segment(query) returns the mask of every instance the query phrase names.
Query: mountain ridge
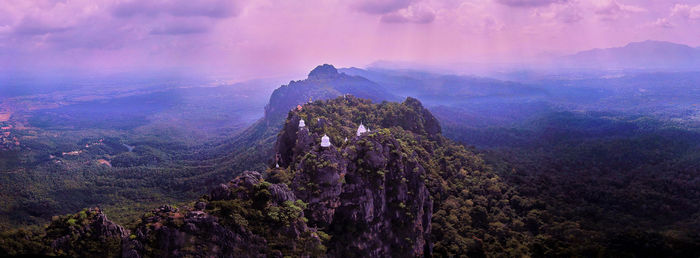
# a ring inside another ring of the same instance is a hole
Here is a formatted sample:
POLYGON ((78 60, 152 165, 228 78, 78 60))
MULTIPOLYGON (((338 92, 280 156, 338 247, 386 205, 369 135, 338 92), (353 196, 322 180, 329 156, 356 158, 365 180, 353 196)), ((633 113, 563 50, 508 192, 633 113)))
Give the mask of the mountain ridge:
POLYGON ((314 100, 324 100, 348 94, 371 99, 378 102, 383 101, 394 101, 400 98, 385 91, 382 86, 360 76, 349 75, 338 71, 334 66, 326 64, 315 67, 304 80, 291 81, 287 84, 281 86, 273 91, 264 109, 264 116, 231 140, 218 145, 213 150, 206 153, 199 154, 201 159, 214 159, 219 161, 224 165, 220 169, 230 171, 226 173, 234 175, 232 168, 243 170, 263 170, 272 163, 272 149, 275 143, 277 133, 282 127, 287 114, 290 110, 314 100))
MULTIPOLYGON (((31 237, 17 239, 17 234, 28 234, 18 230, 0 237, 3 254, 27 253, 84 255, 119 254, 124 257, 197 255, 220 256, 244 255, 248 256, 327 255, 332 257, 353 256, 385 256, 398 254, 403 256, 416 257, 435 253, 447 255, 466 254, 478 255, 495 247, 480 241, 469 240, 463 235, 437 237, 431 233, 435 226, 439 233, 450 227, 432 218, 434 206, 440 214, 451 213, 447 208, 445 183, 470 182, 467 178, 482 178, 471 183, 480 184, 493 175, 478 173, 477 169, 485 169, 480 159, 442 137, 436 120, 417 100, 409 98, 402 103, 383 102, 375 105, 369 100, 346 96, 326 101, 316 101, 289 112, 284 129, 278 133, 276 150, 285 156, 283 166, 270 168, 264 173, 245 171, 227 184, 222 184, 200 199, 180 208, 166 205, 145 214, 130 231, 107 221, 99 209, 95 216, 71 215, 55 219, 48 227, 70 234, 68 244, 56 245, 64 237, 40 232, 30 233, 31 237), (462 165, 437 170, 429 164, 437 164, 444 154, 462 165), (363 121, 374 130, 361 135, 355 135, 356 121, 363 121), (318 146, 321 132, 333 135, 332 147, 318 146), (309 124, 299 128, 299 121, 304 116, 309 124), (117 231, 103 238, 101 232, 117 231), (459 180, 453 177, 473 173, 459 180), (106 225, 111 231, 102 230, 100 225, 106 225), (85 225, 85 230, 70 225, 85 225), (295 142, 294 146, 287 146, 285 142, 295 142), (83 250, 83 244, 92 247, 83 250)), ((479 203, 475 216, 488 212, 479 203)), ((485 230, 475 228, 482 239, 489 235, 485 230)), ((485 217, 480 223, 479 228, 489 223, 485 217)), ((483 200, 500 198, 491 196, 483 200)))
POLYGON ((696 69, 700 68, 700 49, 696 47, 695 48, 687 45, 664 41, 647 40, 638 42, 631 42, 623 46, 607 48, 597 48, 578 52, 574 54, 562 57, 554 62, 573 67, 619 69, 646 69, 681 70, 696 69))

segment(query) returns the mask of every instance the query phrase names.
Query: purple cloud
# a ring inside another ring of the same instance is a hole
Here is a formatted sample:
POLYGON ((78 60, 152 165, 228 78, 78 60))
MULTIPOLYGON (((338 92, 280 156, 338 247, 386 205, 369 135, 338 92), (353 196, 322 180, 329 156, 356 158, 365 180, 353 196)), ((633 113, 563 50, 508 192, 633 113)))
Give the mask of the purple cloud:
POLYGON ((687 4, 676 4, 672 7, 671 12, 671 16, 678 16, 683 17, 689 19, 700 19, 700 4, 695 6, 691 6, 687 4))
POLYGON ((70 29, 69 27, 64 27, 52 26, 44 23, 36 19, 32 18, 24 17, 14 28, 14 33, 20 35, 27 35, 31 36, 36 35, 43 35, 53 33, 57 33, 64 32, 70 29))
POLYGON ((583 15, 582 15, 580 10, 574 7, 570 6, 567 7, 562 9, 556 14, 556 18, 560 21, 567 24, 572 24, 577 23, 582 20, 583 20, 583 15))
POLYGON ((386 14, 381 17, 381 22, 388 23, 412 23, 425 24, 433 22, 435 18, 435 14, 431 11, 427 10, 414 10, 412 9, 404 13, 397 12, 386 14))
POLYGON ((621 4, 614 0, 610 0, 602 5, 601 5, 596 8, 595 13, 603 20, 609 21, 616 20, 625 15, 629 13, 638 13, 647 11, 643 8, 631 5, 621 4))
POLYGON ((700 44, 696 26, 700 18, 700 0, 686 0, 675 2, 656 0, 633 1, 625 0, 371 0, 331 1, 305 0, 279 1, 218 0, 0 0, 0 65, 0 70, 7 67, 72 67, 83 70, 142 69, 181 65, 203 70, 234 74, 239 78, 301 72, 298 67, 315 65, 321 59, 344 65, 361 65, 377 59, 400 60, 451 64, 455 60, 516 61, 541 53, 566 53, 594 47, 606 47, 646 38, 685 42, 696 46, 700 44), (601 25, 600 21, 616 17, 616 21, 601 25), (414 39, 416 44, 403 44, 414 39))
POLYGON ((196 16, 214 18, 223 18, 232 17, 238 15, 240 8, 236 1, 218 0, 211 0, 193 1, 183 0, 163 1, 150 0, 146 1, 133 1, 121 3, 113 7, 112 14, 116 17, 129 17, 141 15, 148 16, 155 16, 161 14, 167 14, 179 17, 194 17, 196 16))
POLYGON ((149 34, 154 35, 177 35, 196 34, 208 32, 209 30, 207 26, 196 24, 171 24, 165 26, 157 27, 151 30, 149 34))
POLYGON ((668 28, 672 28, 675 26, 666 18, 659 18, 654 22, 653 21, 652 25, 663 28, 670 29, 668 28))
POLYGON ((556 3, 565 3, 569 1, 570 0, 497 0, 498 3, 512 7, 525 8, 536 7, 545 6, 556 3))
POLYGON ((99 17, 89 17, 82 21, 73 28, 62 33, 52 33, 42 40, 57 50, 63 51, 70 49, 114 50, 122 48, 130 42, 135 41, 136 35, 133 28, 129 26, 121 27, 116 26, 111 20, 104 20, 99 17))
POLYGON ((398 10, 403 9, 411 5, 415 0, 363 0, 358 2, 354 7, 358 10, 364 12, 372 14, 385 14, 393 12, 398 10))

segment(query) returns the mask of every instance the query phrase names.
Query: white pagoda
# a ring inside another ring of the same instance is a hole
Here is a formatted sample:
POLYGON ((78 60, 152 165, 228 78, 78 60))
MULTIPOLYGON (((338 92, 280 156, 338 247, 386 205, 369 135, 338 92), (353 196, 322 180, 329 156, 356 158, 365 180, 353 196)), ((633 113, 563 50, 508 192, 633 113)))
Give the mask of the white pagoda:
POLYGON ((328 136, 324 134, 324 135, 321 139, 321 147, 330 147, 331 145, 330 140, 328 136))
POLYGON ((301 128, 305 127, 305 121, 302 119, 300 119, 299 124, 299 128, 301 128))
POLYGON ((357 134, 355 135, 360 136, 363 134, 367 132, 367 130, 363 124, 361 123, 358 128, 357 130, 357 134))

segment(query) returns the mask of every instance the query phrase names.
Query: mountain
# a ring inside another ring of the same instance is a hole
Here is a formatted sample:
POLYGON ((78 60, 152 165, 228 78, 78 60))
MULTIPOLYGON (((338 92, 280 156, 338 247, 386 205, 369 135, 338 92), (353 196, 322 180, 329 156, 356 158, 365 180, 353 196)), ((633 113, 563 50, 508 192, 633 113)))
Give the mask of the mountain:
POLYGON ((636 42, 630 43, 622 47, 587 50, 565 57, 557 63, 570 67, 602 69, 633 69, 656 70, 695 70, 700 69, 700 49, 681 44, 661 41, 650 41, 636 42))
POLYGON ((402 96, 412 96, 431 106, 436 105, 459 105, 467 103, 475 103, 500 99, 509 101, 516 100, 528 100, 541 98, 548 92, 532 86, 520 83, 474 76, 450 75, 411 70, 392 70, 377 68, 364 69, 356 68, 345 68, 340 70, 347 74, 364 77, 377 83, 393 93, 402 96))
POLYGON ((508 126, 531 118, 552 109, 553 103, 564 94, 574 95, 570 92, 575 91, 576 101, 581 101, 585 95, 582 91, 570 87, 543 87, 539 85, 472 76, 443 74, 412 70, 390 70, 378 68, 361 69, 357 68, 345 68, 340 70, 345 73, 364 77, 376 82, 391 92, 398 95, 414 97, 424 103, 438 119, 443 127, 447 129, 445 135, 449 137, 454 134, 454 127, 461 131, 466 128, 478 128, 498 126, 508 126))
MULTIPOLYGON (((596 221, 606 217, 593 203, 610 202, 614 209, 632 197, 599 200, 607 191, 587 193, 585 184, 573 182, 559 183, 554 175, 547 175, 534 168, 523 171, 512 170, 506 165, 495 163, 497 170, 472 151, 445 138, 437 120, 418 100, 409 97, 402 103, 388 102, 374 103, 370 100, 346 95, 332 100, 318 100, 287 112, 284 124, 275 136, 273 155, 276 165, 261 171, 242 171, 230 182, 218 186, 202 197, 179 206, 165 205, 146 213, 139 219, 121 226, 109 220, 99 208, 87 209, 75 214, 54 217, 47 227, 24 228, 0 233, 0 256, 22 254, 124 257, 259 257, 263 256, 282 257, 416 257, 421 256, 458 257, 532 257, 638 257, 646 255, 657 257, 698 257, 697 231, 684 232, 679 228, 663 231, 632 228, 635 219, 623 215, 614 217, 606 228, 596 228, 596 221), (357 134, 360 123, 368 132, 357 134), (572 189, 583 193, 575 195, 566 194, 572 189), (528 173, 540 174, 544 177, 530 178, 528 173), (561 203, 561 197, 577 204, 561 203)), ((631 209, 646 211, 651 204, 672 211, 687 204, 664 200, 652 194, 631 209)), ((694 160, 685 160, 679 172, 683 173, 695 164, 694 160)), ((695 228, 692 216, 682 216, 690 226, 695 228)), ((546 158, 527 166, 537 166, 552 158, 546 158)), ((659 183, 669 186, 669 179, 660 179, 659 183)), ((652 150, 645 155, 652 157, 659 154, 652 150)), ((682 194, 692 194, 692 188, 687 188, 682 194)), ((613 155, 616 162, 626 160, 613 155)), ((692 183, 675 180, 690 187, 692 183)), ((645 187, 633 183, 630 188, 645 187)), ((582 151, 595 154, 595 149, 582 151)), ((613 149, 605 152, 618 153, 613 149)))
POLYGON ((225 170, 232 174, 235 169, 263 169, 271 163, 272 148, 275 142, 276 135, 282 126, 287 113, 292 109, 314 100, 326 100, 347 94, 370 99, 377 102, 385 101, 398 101, 399 97, 388 92, 380 85, 360 76, 349 75, 338 71, 333 65, 325 64, 314 68, 305 80, 292 81, 274 90, 265 109, 264 117, 259 120, 235 137, 226 142, 214 147, 212 151, 198 154, 200 159, 213 159, 220 164, 219 169, 225 170))
POLYGON ((531 253, 528 247, 541 240, 552 241, 547 229, 531 224, 525 214, 547 214, 537 210, 536 202, 519 197, 494 174, 477 155, 443 137, 437 120, 416 99, 408 98, 403 103, 383 102, 376 105, 369 100, 346 96, 327 101, 316 101, 289 112, 284 126, 276 138, 275 155, 279 165, 262 172, 245 171, 227 184, 222 184, 198 200, 181 207, 163 206, 145 214, 128 230, 111 222, 97 208, 56 218, 46 229, 6 231, 0 237, 0 255, 35 254, 86 256, 100 255, 130 257, 173 256, 284 256, 377 257, 460 256, 467 255, 477 257, 499 253, 518 256, 531 253), (323 147, 318 144, 324 135, 329 135, 331 147, 323 147), (356 130, 361 122, 371 130, 356 136, 356 130), (299 127, 301 118, 309 122, 299 127))
POLYGON ((390 101, 398 101, 400 98, 386 91, 383 87, 372 81, 360 76, 355 76, 344 73, 340 73, 333 65, 325 64, 317 67, 310 72, 307 79, 298 81, 291 81, 288 85, 284 85, 274 91, 271 96, 269 104, 265 107, 265 119, 271 122, 278 122, 285 117, 287 112, 298 105, 312 100, 319 99, 323 100, 337 97, 346 94, 350 94, 362 98, 367 98, 377 102, 385 100, 390 101))

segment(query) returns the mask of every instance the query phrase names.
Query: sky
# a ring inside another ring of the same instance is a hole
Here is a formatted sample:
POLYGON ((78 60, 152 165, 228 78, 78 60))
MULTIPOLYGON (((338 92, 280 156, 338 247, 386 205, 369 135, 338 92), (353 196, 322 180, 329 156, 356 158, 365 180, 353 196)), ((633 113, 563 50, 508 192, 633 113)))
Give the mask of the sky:
POLYGON ((105 73, 120 71, 148 71, 173 70, 221 75, 242 80, 307 72, 318 64, 329 63, 342 67, 356 66, 363 67, 378 61, 401 62, 440 66, 463 63, 519 63, 568 54, 587 49, 621 46, 633 41, 658 40, 700 46, 700 0, 586 0, 315 0, 58 0, 0 0, 0 70, 23 70, 38 73, 57 70, 105 73))

